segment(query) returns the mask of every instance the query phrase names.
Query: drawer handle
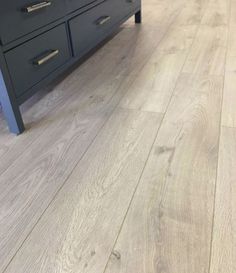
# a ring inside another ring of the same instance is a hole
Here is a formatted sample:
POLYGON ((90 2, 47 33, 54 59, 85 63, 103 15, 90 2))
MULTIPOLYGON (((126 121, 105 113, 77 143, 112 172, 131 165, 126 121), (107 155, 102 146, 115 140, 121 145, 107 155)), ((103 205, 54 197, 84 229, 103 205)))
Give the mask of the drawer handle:
POLYGON ((111 18, 110 16, 104 16, 100 18, 97 20, 97 25, 103 25, 108 22, 111 18))
POLYGON ((43 1, 45 2, 38 3, 31 6, 30 6, 23 8, 23 11, 29 13, 39 10, 43 8, 45 8, 51 5, 53 3, 49 1, 43 1))
POLYGON ((38 66, 40 66, 47 62, 51 59, 55 57, 55 56, 59 54, 59 50, 53 50, 53 51, 44 57, 40 59, 33 61, 33 65, 34 64, 38 66))
POLYGON ((127 3, 134 3, 136 1, 132 0, 126 0, 127 3))

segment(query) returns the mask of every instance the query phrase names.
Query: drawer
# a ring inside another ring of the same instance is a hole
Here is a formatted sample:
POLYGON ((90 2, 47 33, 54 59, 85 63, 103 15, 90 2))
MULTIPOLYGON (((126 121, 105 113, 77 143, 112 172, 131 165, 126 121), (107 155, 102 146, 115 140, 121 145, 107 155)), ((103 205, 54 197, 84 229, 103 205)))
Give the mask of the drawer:
POLYGON ((85 6, 97 1, 98 0, 67 0, 68 11, 71 12, 72 12, 85 6))
POLYGON ((140 0, 106 0, 106 1, 84 13, 76 17, 69 22, 72 40, 72 44, 74 55, 79 57, 83 55, 104 39, 109 33, 109 31, 113 26, 124 18, 137 8, 141 4, 140 0))
POLYGON ((124 13, 125 9, 121 4, 123 0, 108 0, 73 19, 69 23, 72 40, 73 51, 75 56, 81 56, 87 52, 98 43, 107 36, 107 34, 109 31, 121 18, 123 15, 125 17, 124 13))
POLYGON ((0 10, 0 39, 2 44, 5 44, 18 38, 52 22, 61 17, 65 16, 65 0, 15 0, 0 0, 1 9, 0 10))
POLYGON ((62 24, 47 32, 29 41, 6 53, 5 56, 8 67, 13 83, 15 90, 16 96, 18 97, 24 93, 25 91, 44 78, 50 73, 68 61, 70 57, 70 53, 65 25, 62 24))

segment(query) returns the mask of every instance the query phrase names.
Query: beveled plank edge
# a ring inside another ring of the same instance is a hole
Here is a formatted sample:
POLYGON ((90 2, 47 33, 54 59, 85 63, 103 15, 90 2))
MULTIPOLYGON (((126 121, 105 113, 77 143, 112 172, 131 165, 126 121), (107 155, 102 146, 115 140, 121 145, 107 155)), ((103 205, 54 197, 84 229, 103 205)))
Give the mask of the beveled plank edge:
POLYGON ((214 200, 213 210, 212 229, 211 237, 210 250, 208 273, 211 273, 212 268, 213 248, 214 233, 215 223, 216 203, 216 198, 218 183, 219 176, 220 154, 220 150, 222 138, 222 131, 224 126, 223 123, 223 112, 224 102, 225 90, 226 86, 225 81, 227 71, 226 68, 227 63, 227 59, 229 56, 229 42, 230 36, 229 38, 230 32, 230 23, 232 0, 229 1, 228 12, 228 25, 226 26, 228 33, 227 32, 227 37, 226 46, 227 44, 225 55, 224 71, 223 80, 223 89, 221 102, 220 121, 218 140, 217 162, 216 176, 215 179, 214 200))
MULTIPOLYGON (((216 237, 215 231, 219 233, 219 227, 215 226, 220 224, 217 222, 216 217, 217 203, 218 199, 222 199, 223 198, 219 196, 224 193, 218 191, 219 183, 222 184, 222 173, 225 171, 222 168, 221 164, 225 165, 224 164, 223 160, 225 159, 225 151, 223 151, 223 146, 228 145, 230 145, 227 143, 226 145, 223 139, 227 139, 227 140, 233 136, 234 135, 236 136, 236 127, 222 126, 221 127, 219 146, 219 152, 217 170, 216 190, 215 193, 214 214, 213 224, 212 235, 211 254, 208 273, 217 273, 222 272, 219 268, 215 264, 214 256, 212 255, 217 255, 222 251, 218 249, 216 250, 214 244, 219 245, 216 240, 222 240, 222 238, 216 237), (227 132, 231 133, 230 134, 226 136, 225 133, 227 132), (217 253, 218 254, 213 253, 216 251, 217 253), (222 151, 221 149, 222 146, 222 151)), ((220 256, 216 256, 218 260, 216 262, 220 262, 219 260, 220 256)), ((228 200, 224 201, 228 203, 228 200)), ((230 252, 230 251, 228 251, 228 256, 230 252)), ((232 250, 231 250, 232 253, 234 251, 232 250)), ((226 264, 224 264, 223 269, 225 265, 226 264)), ((229 271, 232 272, 234 271, 229 271)))

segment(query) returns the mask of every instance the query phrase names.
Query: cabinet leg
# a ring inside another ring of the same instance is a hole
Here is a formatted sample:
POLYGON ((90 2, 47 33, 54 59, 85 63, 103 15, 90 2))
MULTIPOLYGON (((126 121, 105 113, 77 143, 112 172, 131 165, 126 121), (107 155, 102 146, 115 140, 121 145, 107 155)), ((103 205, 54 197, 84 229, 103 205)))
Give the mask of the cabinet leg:
POLYGON ((24 131, 24 126, 22 118, 18 104, 14 101, 15 100, 10 98, 8 93, 2 76, 1 71, 0 72, 0 100, 1 106, 9 128, 10 132, 14 133, 14 134, 18 135, 24 131))
POLYGON ((139 11, 135 13, 135 22, 136 24, 140 24, 142 21, 142 17, 141 10, 139 10, 139 11))

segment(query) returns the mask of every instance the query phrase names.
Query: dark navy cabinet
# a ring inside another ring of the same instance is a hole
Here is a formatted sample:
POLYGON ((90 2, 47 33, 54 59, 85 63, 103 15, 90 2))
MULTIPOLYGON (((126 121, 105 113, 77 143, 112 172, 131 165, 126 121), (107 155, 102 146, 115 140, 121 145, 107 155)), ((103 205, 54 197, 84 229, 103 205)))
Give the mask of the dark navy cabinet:
POLYGON ((0 12, 0 102, 11 132, 18 134, 24 132, 24 126, 19 108, 20 104, 30 97, 41 87, 57 76, 75 62, 77 61, 106 37, 114 31, 114 29, 131 16, 135 14, 135 23, 141 23, 141 4, 140 0, 47 0, 38 1, 30 0, 16 0, 6 1, 0 0, 1 7, 0 12))

